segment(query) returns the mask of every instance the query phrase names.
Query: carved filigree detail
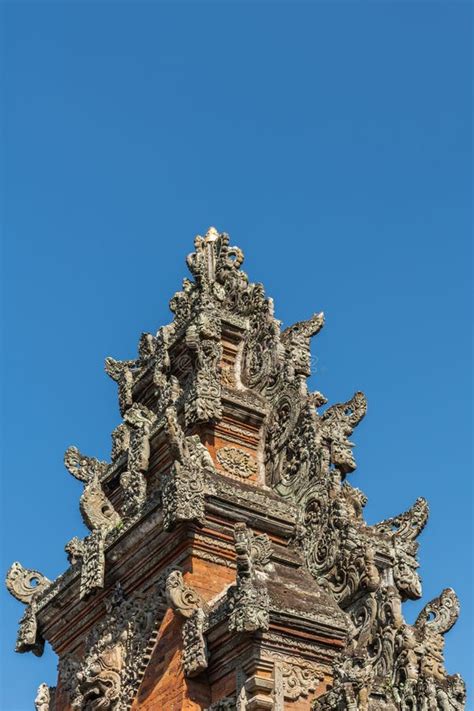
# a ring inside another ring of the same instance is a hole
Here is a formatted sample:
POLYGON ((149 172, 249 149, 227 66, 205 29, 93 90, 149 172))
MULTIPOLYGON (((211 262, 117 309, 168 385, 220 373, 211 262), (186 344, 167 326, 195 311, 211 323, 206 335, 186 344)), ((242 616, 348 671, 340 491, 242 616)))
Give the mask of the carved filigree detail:
POLYGON ((229 446, 220 448, 216 453, 217 459, 225 471, 229 473, 243 478, 247 478, 256 474, 258 467, 256 460, 248 453, 241 449, 229 446))
POLYGON ((324 678, 324 673, 321 668, 303 660, 297 663, 291 660, 287 661, 282 660, 279 664, 281 670, 283 685, 283 693, 285 698, 293 701, 302 697, 306 698, 309 694, 315 690, 324 678))
POLYGON ((186 331, 185 340, 189 355, 192 372, 185 405, 185 417, 187 425, 217 420, 221 418, 222 414, 220 372, 219 366, 222 356, 221 333, 220 320, 215 316, 214 309, 208 308, 200 313, 186 331))
POLYGON ((146 501, 146 481, 145 474, 148 469, 150 454, 150 438, 151 430, 156 420, 156 415, 144 406, 134 403, 127 411, 124 418, 130 429, 127 470, 121 473, 120 481, 123 492, 123 515, 130 518, 140 513, 146 501))
POLYGON ((327 472, 331 465, 343 476, 355 470, 356 464, 352 452, 353 445, 348 438, 366 414, 367 404, 365 396, 362 392, 356 392, 354 396, 347 402, 329 407, 320 417, 321 437, 325 461, 323 468, 327 472))
POLYGON ((199 606, 186 620, 182 628, 183 650, 183 668, 184 672, 187 677, 193 677, 198 675, 206 669, 208 665, 207 646, 204 634, 204 628, 206 617, 204 610, 199 606))
POLYGON ((302 375, 307 377, 311 374, 310 355, 310 340, 314 336, 321 330, 324 325, 324 313, 315 313, 308 321, 300 321, 286 329, 281 334, 281 340, 285 347, 286 352, 291 364, 292 369, 296 375, 302 375))
POLYGON ((110 501, 106 496, 100 483, 97 479, 94 479, 86 485, 80 499, 80 511, 85 525, 92 531, 101 530, 104 534, 121 523, 121 519, 110 501))
POLYGON ((428 603, 419 614, 414 626, 420 630, 425 630, 439 634, 444 634, 450 630, 458 619, 460 611, 459 601, 455 592, 451 588, 447 588, 436 598, 428 603))
POLYGON ((82 455, 76 447, 69 447, 66 451, 64 458, 65 466, 72 475, 85 484, 84 490, 80 500, 80 512, 85 525, 92 531, 99 529, 106 532, 120 524, 121 520, 119 515, 103 491, 101 480, 106 474, 110 465, 94 458, 82 455))
POLYGON ((84 550, 85 548, 83 540, 77 537, 73 537, 65 546, 65 551, 67 555, 68 561, 71 565, 81 562, 84 556, 84 550))
POLYGON ((150 653, 156 641, 156 637, 166 608, 164 588, 167 570, 160 578, 155 589, 146 596, 139 595, 131 599, 126 599, 119 583, 106 600, 106 613, 99 623, 95 625, 85 642, 85 653, 81 661, 70 657, 62 657, 60 664, 59 675, 61 686, 69 696, 72 707, 86 711, 97 709, 106 709, 110 711, 124 711, 129 708, 140 684, 150 653))
POLYGON ((96 590, 104 587, 105 567, 104 538, 104 534, 101 529, 97 529, 84 539, 83 546, 80 587, 80 599, 85 598, 96 590))

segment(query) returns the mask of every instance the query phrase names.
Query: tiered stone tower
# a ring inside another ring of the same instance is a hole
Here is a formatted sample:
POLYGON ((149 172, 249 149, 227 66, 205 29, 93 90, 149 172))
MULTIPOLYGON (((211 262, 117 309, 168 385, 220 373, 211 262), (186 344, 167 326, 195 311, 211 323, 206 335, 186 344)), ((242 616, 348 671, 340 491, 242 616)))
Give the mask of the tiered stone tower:
POLYGON ((170 301, 174 322, 140 338, 136 360, 106 360, 106 372, 117 382, 122 422, 112 433, 111 462, 98 461, 70 446, 65 455, 66 469, 84 485, 79 507, 90 534, 65 545, 70 567, 54 581, 14 563, 7 575, 7 587, 26 607, 18 634, 17 651, 41 654, 46 639, 60 657, 57 687, 40 686, 35 703, 37 711, 238 710, 452 711, 464 708, 465 690, 460 675, 447 676, 443 663, 444 635, 458 618, 459 606, 454 590, 447 589, 426 605, 413 626, 405 623, 401 609, 403 601, 421 597, 416 539, 429 517, 426 500, 418 499, 408 511, 371 527, 363 520, 364 495, 345 480, 356 467, 348 438, 366 413, 366 397, 359 391, 346 402, 322 409, 327 398, 306 388, 310 369, 310 339, 324 326, 322 313, 282 331, 261 284, 251 284, 242 270, 242 250, 229 246, 229 237, 211 228, 205 237, 197 237, 187 263, 193 277, 170 301))

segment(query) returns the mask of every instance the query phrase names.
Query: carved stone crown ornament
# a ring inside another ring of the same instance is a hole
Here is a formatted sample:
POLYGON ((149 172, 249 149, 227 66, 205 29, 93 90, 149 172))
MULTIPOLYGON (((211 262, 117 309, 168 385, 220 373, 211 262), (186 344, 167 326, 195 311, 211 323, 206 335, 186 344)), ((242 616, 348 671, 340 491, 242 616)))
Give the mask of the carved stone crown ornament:
POLYGON ((428 503, 421 497, 406 511, 372 526, 364 522, 365 495, 348 481, 356 467, 351 436, 368 411, 362 391, 328 407, 324 394, 308 391, 312 339, 325 325, 321 311, 284 329, 275 317, 273 303, 260 283, 251 283, 242 268, 244 254, 213 227, 203 236, 198 236, 186 261, 191 275, 170 301, 173 320, 153 334, 142 333, 135 358, 106 358, 105 371, 117 385, 121 421, 113 431, 110 462, 101 461, 69 446, 64 458, 66 469, 84 485, 78 504, 88 535, 73 537, 65 546, 69 568, 54 581, 15 562, 5 578, 9 593, 26 606, 19 625, 16 650, 41 655, 47 640, 60 658, 57 686, 40 685, 33 705, 40 711, 117 711, 198 709, 237 711, 304 711, 456 711, 464 708, 466 692, 461 676, 446 673, 443 656, 444 637, 459 617, 459 601, 450 587, 425 606, 412 626, 403 619, 402 603, 422 597, 417 538, 428 521, 428 503))

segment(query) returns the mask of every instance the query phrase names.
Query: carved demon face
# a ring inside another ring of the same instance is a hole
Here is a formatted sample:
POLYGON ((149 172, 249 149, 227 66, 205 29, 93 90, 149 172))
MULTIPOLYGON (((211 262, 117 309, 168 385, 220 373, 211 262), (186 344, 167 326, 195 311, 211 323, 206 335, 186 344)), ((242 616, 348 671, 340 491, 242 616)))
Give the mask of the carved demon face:
POLYGON ((86 670, 78 675, 80 684, 79 686, 82 697, 82 707, 83 711, 111 711, 116 708, 119 700, 121 684, 120 669, 120 651, 117 647, 103 653, 91 661, 86 670))

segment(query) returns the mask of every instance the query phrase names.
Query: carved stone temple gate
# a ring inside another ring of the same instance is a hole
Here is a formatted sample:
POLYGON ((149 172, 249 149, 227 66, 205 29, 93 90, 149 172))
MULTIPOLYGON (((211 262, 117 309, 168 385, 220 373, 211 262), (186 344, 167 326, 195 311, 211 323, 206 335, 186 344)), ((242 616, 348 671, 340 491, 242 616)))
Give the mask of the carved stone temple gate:
POLYGON ((443 665, 444 635, 457 620, 460 604, 449 587, 426 605, 413 626, 403 621, 402 602, 421 597, 416 540, 429 518, 427 502, 419 498, 407 512, 370 527, 362 518, 366 497, 345 479, 356 468, 349 437, 366 412, 366 397, 357 391, 347 402, 324 408, 327 398, 306 388, 310 369, 310 339, 324 326, 321 312, 282 331, 261 284, 251 284, 242 269, 242 250, 229 246, 229 237, 211 228, 186 259, 192 277, 170 301, 174 322, 140 338, 137 359, 125 361, 106 358, 106 372, 117 384, 122 423, 112 432, 111 462, 100 461, 70 446, 65 455, 65 468, 84 485, 79 505, 89 535, 71 540, 66 546, 69 569, 54 581, 15 562, 7 574, 7 589, 26 606, 19 629, 16 650, 41 655, 46 639, 59 657, 57 687, 40 686, 35 702, 36 711, 237 710, 453 711, 464 708, 465 688, 460 675, 448 676, 443 665))

